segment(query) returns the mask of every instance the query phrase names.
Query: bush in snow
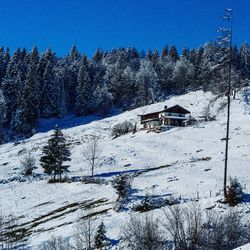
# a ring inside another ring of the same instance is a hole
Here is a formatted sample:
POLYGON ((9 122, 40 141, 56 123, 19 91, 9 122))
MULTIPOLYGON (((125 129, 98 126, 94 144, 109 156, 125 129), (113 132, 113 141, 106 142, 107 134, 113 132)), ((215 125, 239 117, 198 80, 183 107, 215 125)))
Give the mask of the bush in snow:
POLYGON ((236 210, 231 209, 224 215, 219 214, 211 210, 207 215, 202 225, 201 231, 199 233, 199 246, 204 249, 219 249, 217 250, 223 249, 227 250, 228 249, 233 249, 249 242, 250 238, 249 229, 249 225, 241 219, 240 213, 236 210))
POLYGON ((112 131, 111 135, 116 138, 120 136, 134 131, 134 127, 133 123, 128 121, 124 121, 124 122, 116 124, 112 129, 112 131))
POLYGON ((227 189, 227 202, 228 202, 230 206, 234 206, 243 201, 244 200, 244 196, 243 189, 241 185, 238 181, 236 177, 235 178, 231 178, 230 176, 230 183, 227 189))
POLYGON ((168 234, 170 235, 174 245, 174 249, 181 250, 195 249, 199 243, 200 235, 202 224, 202 215, 200 207, 195 204, 190 207, 182 208, 178 206, 171 206, 167 209, 163 210, 165 220, 163 224, 168 234))
POLYGON ((155 209, 163 207, 168 205, 169 206, 173 205, 178 203, 178 201, 173 199, 172 197, 168 198, 155 197, 151 197, 147 195, 140 201, 140 203, 135 204, 132 208, 133 211, 141 212, 141 213, 149 211, 155 209))
POLYGON ((224 250, 233 249, 250 241, 249 225, 242 220, 238 211, 232 209, 223 215, 213 211, 209 211, 205 214, 198 205, 194 204, 190 207, 186 207, 173 206, 168 208, 168 210, 164 210, 165 219, 163 223, 162 223, 169 235, 170 235, 174 245, 174 249, 181 250, 200 249, 215 250, 213 249, 224 250))
POLYGON ((30 154, 27 154, 24 158, 20 163, 21 163, 22 170, 22 174, 26 176, 32 175, 33 169, 34 171, 36 161, 34 157, 29 153, 30 154))
POLYGON ((210 106, 210 104, 207 105, 207 107, 206 105, 202 111, 202 114, 204 118, 204 119, 206 122, 209 121, 214 121, 216 119, 215 116, 212 116, 210 106))
POLYGON ((51 239, 43 243, 39 248, 41 250, 71 250, 72 248, 72 246, 71 246, 68 238, 56 237, 52 237, 51 239))
POLYGON ((159 225, 158 220, 156 220, 152 217, 146 216, 142 216, 134 217, 136 216, 131 216, 128 223, 121 228, 122 234, 122 238, 124 242, 125 240, 126 246, 125 250, 126 249, 147 250, 167 249, 164 247, 165 243, 165 242, 163 238, 163 234, 159 227, 159 225))

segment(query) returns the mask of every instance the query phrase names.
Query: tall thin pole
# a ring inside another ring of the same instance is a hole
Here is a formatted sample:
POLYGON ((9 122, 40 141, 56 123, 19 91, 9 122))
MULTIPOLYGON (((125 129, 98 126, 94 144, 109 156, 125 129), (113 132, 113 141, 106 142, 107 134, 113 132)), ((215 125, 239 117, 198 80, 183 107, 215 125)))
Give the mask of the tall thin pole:
POLYGON ((224 197, 227 198, 227 179, 228 159, 228 151, 229 143, 230 117, 230 113, 231 99, 230 94, 231 96, 231 80, 232 60, 232 10, 226 9, 226 13, 224 18, 229 22, 230 26, 228 35, 229 41, 229 56, 228 75, 228 83, 227 102, 227 117, 226 136, 225 156, 224 175, 224 197))

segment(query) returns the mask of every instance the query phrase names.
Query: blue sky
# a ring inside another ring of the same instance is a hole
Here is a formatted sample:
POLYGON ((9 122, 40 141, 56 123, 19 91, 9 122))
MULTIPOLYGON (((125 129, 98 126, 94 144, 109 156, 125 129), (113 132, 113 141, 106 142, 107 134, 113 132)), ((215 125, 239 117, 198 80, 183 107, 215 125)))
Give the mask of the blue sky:
POLYGON ((105 50, 113 48, 134 46, 140 50, 144 49, 146 51, 150 48, 157 48, 161 49, 165 44, 175 44, 180 51, 185 46, 191 48, 198 47, 208 41, 215 39, 217 27, 221 24, 221 17, 226 7, 233 8, 234 13, 233 28, 233 37, 234 43, 239 44, 250 40, 250 0, 128 0, 1 0, 0 6, 1 10, 0 21, 1 25, 0 42, 1 46, 8 46, 12 51, 18 47, 26 47, 29 51, 35 44, 42 51, 49 47, 53 49, 58 55, 66 55, 74 43, 79 50, 91 56, 95 51, 99 47, 105 50))

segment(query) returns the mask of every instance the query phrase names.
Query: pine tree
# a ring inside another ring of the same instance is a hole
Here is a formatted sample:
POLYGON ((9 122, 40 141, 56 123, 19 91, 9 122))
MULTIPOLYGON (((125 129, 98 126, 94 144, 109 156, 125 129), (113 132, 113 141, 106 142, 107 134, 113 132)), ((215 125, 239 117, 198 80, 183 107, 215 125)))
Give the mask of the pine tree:
POLYGON ((94 241, 94 245, 95 249, 99 249, 104 250, 108 249, 108 248, 110 245, 110 243, 106 235, 106 230, 105 226, 103 222, 101 222, 101 223, 98 227, 94 241))
POLYGON ((44 172, 50 175, 53 174, 54 178, 54 182, 56 180, 56 176, 59 176, 59 181, 62 181, 62 174, 66 172, 68 172, 69 165, 66 165, 62 164, 66 161, 70 161, 71 160, 70 156, 71 154, 69 150, 69 146, 66 143, 66 141, 62 132, 58 126, 56 126, 54 132, 49 140, 47 145, 43 147, 42 151, 43 155, 40 159, 41 164, 44 169, 44 172))

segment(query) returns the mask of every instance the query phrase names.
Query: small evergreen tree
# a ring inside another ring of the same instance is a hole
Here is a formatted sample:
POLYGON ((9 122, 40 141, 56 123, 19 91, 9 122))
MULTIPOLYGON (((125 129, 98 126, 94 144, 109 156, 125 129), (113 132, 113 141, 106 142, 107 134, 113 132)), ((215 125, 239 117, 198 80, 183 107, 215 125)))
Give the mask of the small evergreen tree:
POLYGON ((227 188, 227 197, 226 197, 228 202, 230 206, 234 206, 243 201, 244 201, 244 194, 243 189, 237 178, 232 178, 230 177, 229 181, 230 183, 228 187, 227 188))
POLYGON ((95 247, 95 249, 100 249, 104 250, 109 248, 108 247, 110 246, 110 243, 106 235, 106 228, 103 222, 101 222, 101 223, 98 227, 94 241, 95 247))
POLYGON ((43 153, 42 157, 40 159, 41 164, 44 169, 44 172, 48 174, 53 174, 54 178, 54 182, 56 180, 56 176, 59 175, 59 180, 61 183, 62 179, 62 173, 67 172, 68 172, 69 165, 66 165, 62 164, 66 161, 70 161, 71 160, 70 156, 71 154, 63 134, 61 130, 60 130, 58 126, 56 126, 54 132, 49 140, 47 145, 43 147, 42 153, 43 153))

